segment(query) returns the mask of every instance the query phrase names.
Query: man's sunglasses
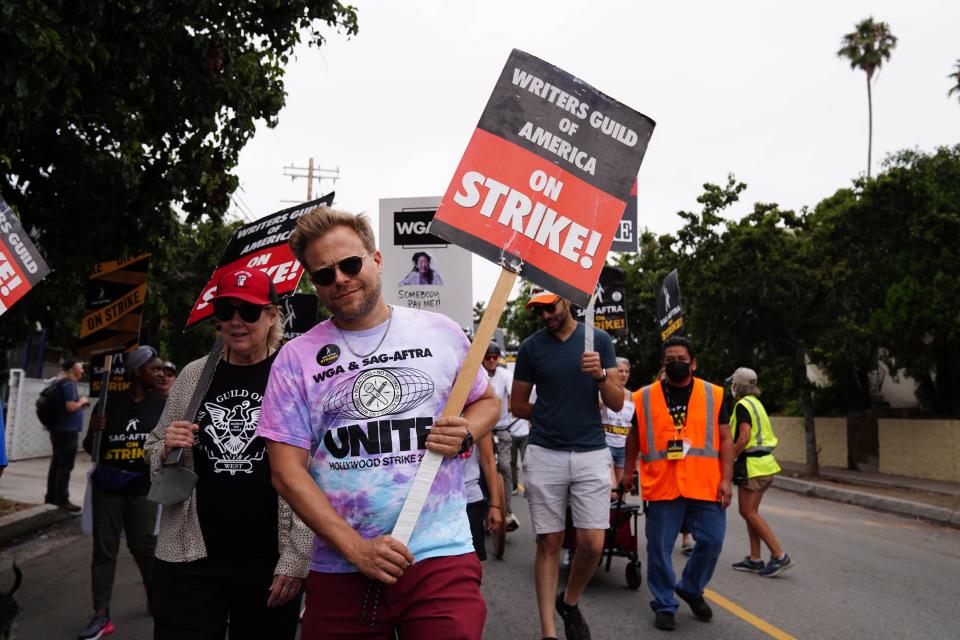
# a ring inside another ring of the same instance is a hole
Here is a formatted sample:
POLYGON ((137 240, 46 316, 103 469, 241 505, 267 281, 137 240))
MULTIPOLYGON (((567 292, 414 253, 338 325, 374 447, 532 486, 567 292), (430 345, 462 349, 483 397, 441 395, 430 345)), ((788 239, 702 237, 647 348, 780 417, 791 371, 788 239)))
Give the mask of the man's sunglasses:
POLYGON ((538 316, 545 314, 551 314, 555 312, 556 308, 556 303, 551 303, 547 304, 539 304, 532 307, 535 315, 538 316))
POLYGON ((213 301, 214 314, 217 320, 223 322, 227 322, 233 319, 235 313, 239 313, 241 320, 247 323, 253 323, 258 321, 264 307, 260 305, 244 302, 237 306, 228 299, 220 298, 213 301))
POLYGON ((311 274, 311 280, 315 285, 324 287, 328 286, 334 282, 336 278, 336 269, 349 276, 357 275, 361 271, 364 258, 369 254, 364 254, 360 256, 350 256, 332 264, 318 269, 311 274))
POLYGON ((487 354, 484 356, 484 360, 499 360, 500 357, 499 354, 490 353, 492 354, 487 354))

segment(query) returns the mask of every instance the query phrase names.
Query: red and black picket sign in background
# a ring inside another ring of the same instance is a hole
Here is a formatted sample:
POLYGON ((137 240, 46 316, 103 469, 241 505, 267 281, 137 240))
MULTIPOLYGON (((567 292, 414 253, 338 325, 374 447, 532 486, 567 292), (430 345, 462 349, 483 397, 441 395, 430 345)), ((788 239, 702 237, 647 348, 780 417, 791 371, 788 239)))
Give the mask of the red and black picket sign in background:
POLYGON ((0 315, 10 308, 46 276, 51 271, 37 249, 23 229, 18 218, 4 200, 0 197, 0 315))
POLYGON ((649 118, 629 108, 568 73, 520 50, 512 51, 430 227, 430 232, 497 263, 521 264, 522 277, 585 306, 594 289, 633 186, 655 123, 649 118))
POLYGON ((272 214, 239 228, 231 239, 214 272, 200 294, 185 324, 187 329, 212 316, 213 312, 211 301, 216 291, 216 285, 222 275, 241 268, 260 269, 271 277, 279 297, 295 291, 304 269, 293 255, 287 243, 288 237, 295 227, 298 217, 320 205, 331 206, 335 194, 332 192, 320 198, 272 214))

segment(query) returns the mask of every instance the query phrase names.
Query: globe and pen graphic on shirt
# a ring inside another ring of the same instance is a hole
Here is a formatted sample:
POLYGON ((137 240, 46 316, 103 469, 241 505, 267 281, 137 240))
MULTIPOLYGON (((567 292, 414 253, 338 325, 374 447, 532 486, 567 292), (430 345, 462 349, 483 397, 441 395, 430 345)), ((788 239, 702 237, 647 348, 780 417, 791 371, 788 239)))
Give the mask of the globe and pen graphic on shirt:
POLYGON ((397 368, 377 368, 366 370, 338 384, 331 392, 324 405, 324 413, 332 417, 362 420, 388 415, 398 415, 414 409, 432 396, 435 390, 435 385, 432 379, 419 369, 407 367, 397 368))

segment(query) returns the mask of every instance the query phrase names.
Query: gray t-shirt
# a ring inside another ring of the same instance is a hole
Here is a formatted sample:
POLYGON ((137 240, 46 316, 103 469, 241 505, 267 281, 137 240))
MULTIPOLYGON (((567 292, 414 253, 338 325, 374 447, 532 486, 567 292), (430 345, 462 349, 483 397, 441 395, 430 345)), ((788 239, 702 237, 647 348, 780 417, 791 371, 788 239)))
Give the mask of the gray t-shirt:
MULTIPOLYGON (((580 372, 580 359, 584 349, 584 325, 577 322, 577 328, 565 341, 561 341, 546 329, 542 329, 523 341, 518 352, 514 375, 514 380, 536 384, 537 396, 531 420, 532 425, 528 443, 556 450, 581 452, 604 449, 606 445, 601 421, 598 386, 591 375, 580 372)), ((605 369, 616 368, 615 352, 611 337, 605 331, 594 328, 594 349, 600 354, 601 366, 605 369)))

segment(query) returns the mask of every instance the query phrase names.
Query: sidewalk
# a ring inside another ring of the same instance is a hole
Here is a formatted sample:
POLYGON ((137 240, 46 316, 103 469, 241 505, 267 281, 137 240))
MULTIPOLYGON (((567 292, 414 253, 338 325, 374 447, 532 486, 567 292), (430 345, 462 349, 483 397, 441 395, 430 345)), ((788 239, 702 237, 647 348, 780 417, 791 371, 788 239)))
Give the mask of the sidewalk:
MULTIPOLYGON (((0 497, 17 502, 37 505, 0 518, 0 545, 6 545, 10 540, 30 533, 76 515, 44 502, 50 457, 11 461, 0 479, 0 497)), ((90 456, 83 452, 79 452, 70 478, 69 493, 70 501, 82 506, 86 489, 88 471, 91 465, 90 456)))
POLYGON ((775 478, 774 487, 780 489, 831 500, 933 521, 943 524, 960 527, 960 484, 954 483, 827 467, 820 467, 820 478, 815 479, 803 476, 803 465, 780 462, 784 472, 775 478))

